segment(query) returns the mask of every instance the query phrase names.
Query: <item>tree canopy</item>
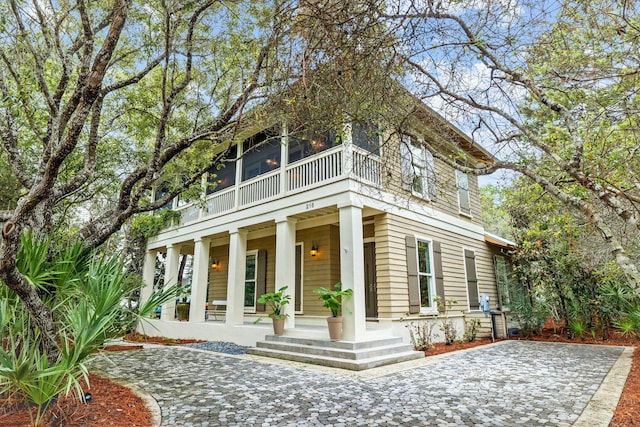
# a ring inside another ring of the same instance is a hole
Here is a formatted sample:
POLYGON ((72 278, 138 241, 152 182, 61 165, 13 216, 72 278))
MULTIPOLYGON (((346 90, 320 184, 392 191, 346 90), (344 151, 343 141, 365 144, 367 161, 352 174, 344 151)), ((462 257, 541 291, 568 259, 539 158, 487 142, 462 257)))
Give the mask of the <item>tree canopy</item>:
MULTIPOLYGON (((425 101, 437 107, 496 155, 497 161, 489 167, 469 168, 466 172, 481 175, 504 169, 515 171, 527 177, 565 205, 581 213, 598 231, 630 281, 636 288, 640 287, 638 260, 629 257, 623 244, 609 227, 606 217, 613 214, 636 231, 640 229, 640 195, 638 143, 638 109, 640 24, 636 2, 582 1, 531 2, 527 1, 491 2, 462 1, 450 2, 416 1, 393 2, 381 17, 395 25, 402 21, 401 47, 398 54, 412 70, 410 83, 425 101)), ((452 160, 440 155, 442 160, 456 167, 452 160)))

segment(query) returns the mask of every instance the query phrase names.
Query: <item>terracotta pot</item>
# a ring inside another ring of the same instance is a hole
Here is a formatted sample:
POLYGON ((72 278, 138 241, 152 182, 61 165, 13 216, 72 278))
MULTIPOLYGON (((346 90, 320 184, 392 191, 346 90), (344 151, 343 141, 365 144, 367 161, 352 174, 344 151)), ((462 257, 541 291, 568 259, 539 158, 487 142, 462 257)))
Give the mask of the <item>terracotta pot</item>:
POLYGON ((283 335, 284 332, 285 318, 283 317, 279 319, 275 317, 272 318, 274 333, 276 335, 283 335))
POLYGON ((178 302, 176 306, 177 316, 179 321, 188 321, 189 319, 190 303, 186 302, 178 302))
POLYGON ((342 332, 342 317, 328 317, 327 320, 330 338, 332 341, 336 341, 340 340, 342 332))

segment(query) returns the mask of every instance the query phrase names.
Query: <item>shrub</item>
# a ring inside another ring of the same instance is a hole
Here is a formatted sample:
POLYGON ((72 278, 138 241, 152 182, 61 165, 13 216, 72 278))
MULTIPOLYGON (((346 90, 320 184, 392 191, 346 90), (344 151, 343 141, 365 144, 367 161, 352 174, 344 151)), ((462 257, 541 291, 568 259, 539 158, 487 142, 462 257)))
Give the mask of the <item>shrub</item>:
POLYGON ((39 331, 35 326, 21 302, 14 292, 4 285, 0 286, 0 380, 0 393, 13 394, 26 404, 33 407, 32 425, 40 425, 45 412, 61 393, 68 394, 74 390, 82 400, 82 382, 88 383, 85 360, 108 339, 116 337, 129 330, 138 319, 151 313, 159 303, 175 298, 176 287, 155 294, 134 312, 122 304, 133 290, 120 258, 84 252, 80 244, 69 245, 61 251, 55 251, 48 241, 34 239, 30 234, 24 234, 17 259, 18 269, 29 281, 46 295, 44 301, 54 315, 54 329, 58 332, 59 354, 55 362, 49 362, 39 331))
POLYGON ((410 339, 413 346, 416 351, 427 351, 433 347, 433 331, 434 323, 430 321, 418 321, 414 322, 410 322, 405 326, 409 331, 410 339))

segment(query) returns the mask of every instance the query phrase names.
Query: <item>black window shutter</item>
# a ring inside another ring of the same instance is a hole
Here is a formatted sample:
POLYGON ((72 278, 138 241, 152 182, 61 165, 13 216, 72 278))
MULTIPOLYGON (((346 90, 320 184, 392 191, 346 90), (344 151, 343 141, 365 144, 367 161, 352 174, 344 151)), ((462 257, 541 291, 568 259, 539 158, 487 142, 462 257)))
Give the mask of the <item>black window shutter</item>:
POLYGON ((443 274, 441 245, 440 242, 433 241, 433 247, 434 269, 435 281, 436 295, 440 297, 441 302, 445 303, 444 278, 443 274))
MULTIPOLYGON (((256 289, 256 300, 266 292, 267 252, 266 250, 259 250, 257 258, 257 266, 256 289)), ((264 304, 256 303, 256 311, 261 312, 265 311, 266 305, 264 304)))
POLYGON ((405 238, 406 254, 406 260, 408 276, 409 311, 411 314, 420 313, 420 293, 418 275, 417 255, 416 248, 416 242, 414 236, 407 235, 405 238))
POLYGON ((469 299, 469 306, 471 310, 476 310, 480 308, 479 298, 478 291, 478 281, 476 273, 475 253, 471 250, 464 249, 465 268, 467 276, 467 284, 469 299))

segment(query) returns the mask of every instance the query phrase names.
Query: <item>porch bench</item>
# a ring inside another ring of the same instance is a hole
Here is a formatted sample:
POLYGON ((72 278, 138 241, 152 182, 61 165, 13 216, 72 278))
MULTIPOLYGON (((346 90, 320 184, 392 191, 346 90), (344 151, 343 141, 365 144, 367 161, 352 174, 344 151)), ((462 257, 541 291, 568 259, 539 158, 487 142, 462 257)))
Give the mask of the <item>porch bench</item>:
POLYGON ((214 320, 218 320, 217 316, 222 314, 223 318, 226 314, 227 300, 213 300, 209 306, 207 310, 207 317, 213 315, 214 320))

